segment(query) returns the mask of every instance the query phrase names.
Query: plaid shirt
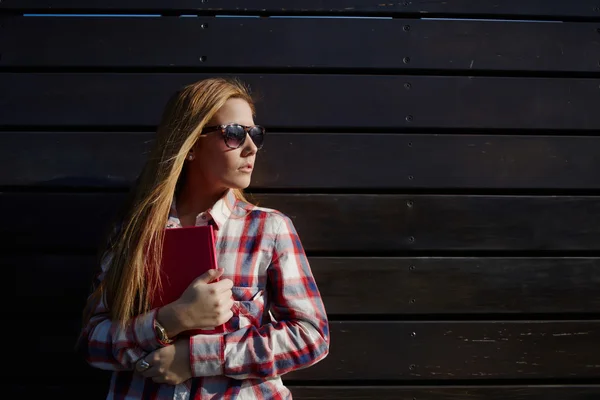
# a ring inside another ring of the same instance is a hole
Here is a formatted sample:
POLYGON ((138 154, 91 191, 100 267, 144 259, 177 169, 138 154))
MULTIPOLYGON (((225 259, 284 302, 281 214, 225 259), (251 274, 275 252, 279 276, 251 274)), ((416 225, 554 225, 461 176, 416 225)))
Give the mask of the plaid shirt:
MULTIPOLYGON (((311 366, 327 356, 329 348, 329 330, 326 312, 298 235, 290 219, 279 211, 255 206, 236 199, 233 191, 229 190, 211 209, 197 216, 196 225, 214 224, 216 231, 216 245, 218 266, 224 269, 223 277, 233 280, 234 316, 225 326, 225 334, 194 335, 190 337, 191 369, 193 378, 179 385, 158 384, 133 372, 135 361, 164 345, 156 337, 153 326, 157 309, 136 317, 123 330, 109 320, 105 303, 97 304, 94 315, 82 333, 86 360, 94 367, 113 371, 107 399, 291 399, 291 393, 282 383, 281 376, 286 373, 311 366)), ((182 227, 173 205, 166 228, 182 227)), ((108 263, 104 263, 99 279, 103 278, 108 263)))

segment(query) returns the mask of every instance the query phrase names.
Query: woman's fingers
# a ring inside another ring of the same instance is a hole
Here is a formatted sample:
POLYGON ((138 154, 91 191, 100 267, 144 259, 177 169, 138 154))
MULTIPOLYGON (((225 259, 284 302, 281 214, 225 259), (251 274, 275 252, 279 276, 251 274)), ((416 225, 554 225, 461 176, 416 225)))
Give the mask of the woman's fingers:
POLYGON ((214 283, 209 284, 215 289, 216 293, 221 293, 229 290, 233 287, 233 283, 234 282, 229 279, 223 279, 219 281, 214 283))
POLYGON ((135 370, 140 374, 146 378, 151 378, 160 375, 158 366, 154 365, 153 365, 148 361, 146 359, 142 358, 137 362, 135 366, 135 370))

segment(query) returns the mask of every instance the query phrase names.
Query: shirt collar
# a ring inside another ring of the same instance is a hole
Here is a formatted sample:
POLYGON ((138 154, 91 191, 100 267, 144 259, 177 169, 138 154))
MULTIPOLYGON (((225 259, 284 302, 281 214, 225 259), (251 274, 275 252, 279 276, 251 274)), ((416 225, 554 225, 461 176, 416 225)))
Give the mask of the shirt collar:
MULTIPOLYGON (((214 203, 212 207, 196 216, 196 226, 209 224, 212 221, 214 221, 214 225, 217 230, 222 227, 231 215, 236 205, 237 199, 233 189, 228 189, 218 201, 214 203)), ((177 214, 175 197, 174 196, 171 206, 167 224, 167 228, 181 227, 181 223, 177 214)))

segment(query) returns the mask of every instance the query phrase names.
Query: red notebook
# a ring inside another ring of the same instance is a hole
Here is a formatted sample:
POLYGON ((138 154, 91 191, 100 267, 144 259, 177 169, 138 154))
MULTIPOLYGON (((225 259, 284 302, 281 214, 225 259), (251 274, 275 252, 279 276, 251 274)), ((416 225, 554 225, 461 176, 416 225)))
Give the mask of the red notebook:
MULTIPOLYGON (((195 279, 210 269, 217 268, 215 244, 213 226, 200 226, 165 229, 162 252, 161 273, 162 289, 153 295, 151 302, 152 308, 160 307, 176 300, 195 279)), ((186 335, 220 333, 224 332, 224 327, 220 326, 210 330, 198 329, 183 332, 179 335, 186 335)))

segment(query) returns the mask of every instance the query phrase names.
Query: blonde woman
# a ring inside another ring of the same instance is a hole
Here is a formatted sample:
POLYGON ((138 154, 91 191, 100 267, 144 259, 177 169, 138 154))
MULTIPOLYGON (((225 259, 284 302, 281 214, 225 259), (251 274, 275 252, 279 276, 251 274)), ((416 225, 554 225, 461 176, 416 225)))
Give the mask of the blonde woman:
POLYGON ((87 303, 80 346, 88 362, 94 367, 113 371, 108 398, 137 399, 290 399, 292 394, 282 383, 281 376, 291 371, 311 366, 327 356, 329 348, 329 332, 326 312, 299 238, 290 219, 279 211, 250 205, 241 193, 250 183, 253 167, 264 138, 264 129, 254 123, 255 108, 247 88, 237 80, 214 78, 188 85, 170 99, 157 132, 155 146, 127 202, 119 224, 111 237, 94 290, 87 303), (160 260, 162 235, 166 227, 173 229, 211 223, 216 230, 218 269, 198 277, 176 301, 157 309, 149 307, 149 294, 159 286, 158 263, 149 260, 160 260), (224 334, 178 335, 192 328, 209 328, 225 325, 224 334))

